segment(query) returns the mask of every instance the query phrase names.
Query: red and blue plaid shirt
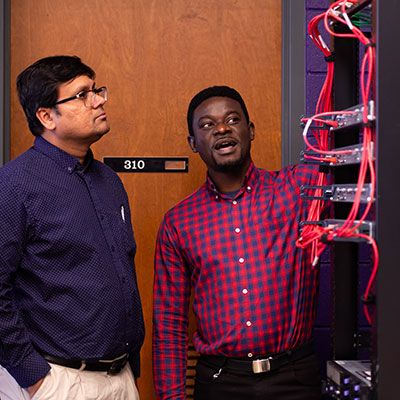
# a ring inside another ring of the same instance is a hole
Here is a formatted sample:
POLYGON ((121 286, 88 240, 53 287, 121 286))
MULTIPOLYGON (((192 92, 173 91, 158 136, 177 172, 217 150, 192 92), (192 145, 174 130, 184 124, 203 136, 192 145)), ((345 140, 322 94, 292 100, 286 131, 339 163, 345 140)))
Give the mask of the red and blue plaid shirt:
POLYGON ((306 218, 309 202, 300 200, 300 185, 314 183, 318 171, 315 167, 302 165, 287 167, 278 172, 271 172, 256 168, 252 163, 245 178, 242 188, 234 198, 219 193, 209 177, 204 185, 173 208, 166 214, 159 230, 155 259, 154 311, 153 332, 153 356, 154 376, 157 399, 185 399, 185 391, 188 333, 188 309, 191 289, 193 293, 193 308, 197 326, 193 341, 198 353, 229 356, 251 356, 290 349, 310 339, 316 310, 318 283, 318 269, 312 269, 304 252, 294 246, 298 235, 299 222, 306 218))

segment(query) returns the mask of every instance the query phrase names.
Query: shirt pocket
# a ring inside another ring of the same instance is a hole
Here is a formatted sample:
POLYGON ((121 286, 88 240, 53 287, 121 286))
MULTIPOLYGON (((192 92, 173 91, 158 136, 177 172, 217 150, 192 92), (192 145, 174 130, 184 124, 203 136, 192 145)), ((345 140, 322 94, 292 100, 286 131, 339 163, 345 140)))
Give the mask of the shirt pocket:
POLYGON ((121 205, 119 210, 111 213, 107 213, 107 218, 111 227, 111 231, 113 236, 113 239, 119 248, 122 253, 126 253, 132 257, 135 255, 136 249, 136 244, 129 215, 124 205, 121 205))

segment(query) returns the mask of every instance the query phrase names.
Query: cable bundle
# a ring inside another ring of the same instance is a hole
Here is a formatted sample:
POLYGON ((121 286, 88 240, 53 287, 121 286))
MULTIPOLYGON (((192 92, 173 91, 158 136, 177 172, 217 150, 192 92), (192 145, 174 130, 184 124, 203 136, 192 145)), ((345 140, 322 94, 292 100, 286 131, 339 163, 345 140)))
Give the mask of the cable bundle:
MULTIPOLYGON (((347 238, 356 237, 364 239, 372 245, 374 260, 373 270, 368 283, 364 297, 365 303, 367 302, 376 273, 378 265, 378 251, 376 243, 373 238, 367 235, 358 233, 357 230, 368 215, 374 200, 376 178, 372 152, 373 132, 368 116, 368 104, 375 64, 375 50, 373 44, 358 27, 353 24, 347 13, 347 9, 357 4, 357 0, 344 1, 340 0, 333 3, 326 12, 313 18, 308 25, 308 30, 311 38, 324 55, 328 63, 327 70, 327 75, 316 106, 316 112, 314 116, 303 120, 306 124, 302 134, 308 149, 318 153, 322 157, 305 155, 305 158, 336 163, 335 155, 348 153, 352 150, 330 151, 329 127, 337 127, 337 121, 331 118, 337 115, 351 114, 355 111, 332 111, 332 93, 334 64, 331 60, 335 57, 323 40, 318 29, 318 24, 322 20, 327 31, 330 35, 338 37, 357 38, 365 47, 365 54, 362 61, 360 76, 361 93, 363 108, 363 148, 355 198, 352 207, 346 220, 341 227, 323 227, 316 223, 305 225, 299 238, 296 243, 298 247, 304 248, 310 245, 312 246, 312 266, 316 265, 328 242, 333 241, 335 237, 347 238), (355 222, 360 209, 361 193, 369 170, 371 179, 371 192, 364 211, 360 219, 355 222), (350 29, 349 33, 336 33, 330 29, 330 21, 344 24, 350 29), (316 145, 310 143, 308 136, 310 129, 314 137, 316 145), (324 237, 324 243, 320 240, 324 237)), ((323 200, 313 200, 310 209, 306 222, 319 222, 323 204, 323 200)), ((321 186, 326 185, 327 177, 326 173, 319 173, 316 185, 321 186)), ((366 317, 370 324, 371 320, 366 304, 364 306, 366 317)), ((315 197, 320 197, 322 189, 316 189, 315 197)))

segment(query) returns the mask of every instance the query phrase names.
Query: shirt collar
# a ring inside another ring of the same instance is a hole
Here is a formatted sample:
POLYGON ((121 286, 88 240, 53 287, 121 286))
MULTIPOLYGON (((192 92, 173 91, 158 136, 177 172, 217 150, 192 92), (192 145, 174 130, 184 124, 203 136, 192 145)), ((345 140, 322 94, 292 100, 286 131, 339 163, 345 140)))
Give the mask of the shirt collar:
MULTIPOLYGON (((252 161, 245 176, 241 189, 238 193, 235 198, 239 196, 244 192, 251 193, 259 177, 260 173, 252 161)), ((208 173, 207 174, 207 178, 206 185, 211 194, 217 199, 224 195, 220 193, 214 184, 208 173)))
MULTIPOLYGON (((74 172, 75 169, 82 169, 81 165, 78 158, 64 151, 50 143, 40 136, 37 136, 34 141, 33 148, 46 156, 50 158, 63 169, 70 173, 74 172)), ((85 158, 85 168, 87 169, 93 159, 93 154, 90 148, 85 158)))

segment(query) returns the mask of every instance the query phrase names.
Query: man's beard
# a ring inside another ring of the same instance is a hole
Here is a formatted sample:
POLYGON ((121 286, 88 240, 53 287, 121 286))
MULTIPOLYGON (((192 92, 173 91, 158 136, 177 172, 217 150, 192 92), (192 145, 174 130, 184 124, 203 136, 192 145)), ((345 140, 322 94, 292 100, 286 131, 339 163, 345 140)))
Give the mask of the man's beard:
POLYGON ((241 170, 243 167, 245 163, 245 159, 242 155, 241 157, 236 159, 223 161, 218 161, 214 160, 214 169, 219 172, 224 173, 229 173, 233 172, 237 170, 241 170))

